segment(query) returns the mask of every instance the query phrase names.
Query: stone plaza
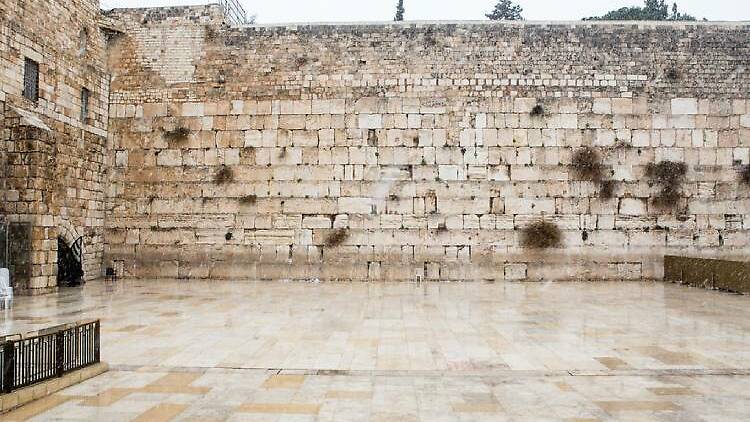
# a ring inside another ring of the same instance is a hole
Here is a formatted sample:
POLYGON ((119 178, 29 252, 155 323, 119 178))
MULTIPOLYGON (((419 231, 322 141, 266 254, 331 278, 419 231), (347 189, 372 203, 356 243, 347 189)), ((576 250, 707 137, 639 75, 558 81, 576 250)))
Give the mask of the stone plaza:
POLYGON ((375 420, 477 421, 530 420, 605 421, 617 420, 744 421, 750 413, 750 311, 746 297, 667 284, 641 283, 424 283, 400 283, 182 282, 142 280, 111 284, 97 283, 53 296, 20 297, 6 314, 1 327, 12 332, 26 331, 63 321, 93 317, 102 317, 102 351, 111 371, 3 416, 3 420, 210 421, 336 421, 375 420))

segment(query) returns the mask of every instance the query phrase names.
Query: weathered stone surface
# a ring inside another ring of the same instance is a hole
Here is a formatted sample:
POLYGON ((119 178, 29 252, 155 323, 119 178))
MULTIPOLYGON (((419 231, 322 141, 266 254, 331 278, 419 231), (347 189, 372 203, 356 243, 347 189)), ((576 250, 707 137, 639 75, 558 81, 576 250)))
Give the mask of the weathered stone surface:
MULTIPOLYGON (((198 194, 211 203, 253 194, 256 202, 236 208, 225 202, 211 210, 248 229, 243 241, 261 247, 257 277, 314 277, 409 280, 417 273, 431 279, 636 279, 657 277, 662 253, 672 248, 710 254, 738 253, 721 247, 719 240, 744 246, 733 233, 746 228, 748 190, 716 190, 717 184, 735 181, 732 164, 749 161, 746 137, 748 75, 729 83, 717 75, 733 71, 714 58, 728 56, 747 61, 748 25, 633 24, 535 25, 367 25, 271 27, 215 30, 212 40, 188 29, 197 9, 184 9, 183 13, 142 26, 142 11, 117 12, 127 28, 126 40, 156 35, 155 28, 177 26, 193 40, 183 54, 192 59, 173 63, 117 63, 112 72, 123 80, 147 67, 167 75, 194 71, 187 100, 175 99, 176 88, 165 82, 152 84, 159 98, 144 98, 136 85, 119 84, 113 102, 114 109, 166 101, 169 111, 184 103, 231 101, 232 110, 211 111, 218 140, 224 131, 241 131, 243 141, 238 165, 231 146, 208 145, 212 160, 190 162, 195 174, 209 174, 228 164, 240 175, 259 174, 252 186, 214 187, 207 176, 161 186, 166 175, 152 172, 138 181, 169 197, 198 194), (645 176, 647 165, 664 160, 686 161, 689 169, 680 207, 664 210, 652 204, 657 190, 645 176), (531 253, 520 248, 520 229, 543 218, 561 228, 565 250, 531 253), (580 179, 573 167, 574 152, 582 146, 593 146, 601 154, 604 178, 614 181, 613 198, 600 198, 598 183, 580 179), (690 84, 689 77, 672 81, 668 74, 672 51, 690 51, 696 62, 692 71, 716 76, 711 86, 690 84), (670 49, 643 42, 667 28, 675 34, 670 49), (243 74, 238 80, 225 80, 220 91, 213 92, 208 81, 216 74, 243 74), (528 38, 550 40, 522 51, 511 47, 528 38), (385 43, 424 53, 417 56, 377 47, 385 43), (249 119, 249 127, 230 126, 229 114, 249 119), (697 53, 688 39, 713 40, 697 53), (333 229, 345 229, 338 245, 329 240, 333 229), (404 63, 396 69, 386 65, 391 54, 404 63), (570 53, 578 54, 576 70, 569 70, 570 53), (249 59, 241 63, 225 59, 238 53, 249 59), (593 60, 603 47, 617 52, 593 60), (293 269, 277 267, 279 260, 290 261, 293 269), (264 60, 268 55, 280 58, 273 65, 264 60), (643 48, 659 50, 653 55, 643 55, 643 48), (325 64, 325 68, 304 66, 299 63, 325 64), (472 53, 487 60, 464 59, 472 53), (708 172, 698 166, 722 166, 708 172), (435 43, 424 44, 428 32, 435 43)), ((148 132, 130 133, 138 118, 112 117, 124 138, 149 137, 148 132)), ((127 184, 141 169, 128 163, 115 170, 113 185, 127 184)), ((132 208, 115 205, 116 218, 136 224, 147 217, 132 208)), ((220 259, 226 242, 219 231, 205 239, 220 259)), ((149 57, 151 47, 133 43, 130 55, 149 57)), ((140 152, 143 142, 134 142, 129 154, 140 152)), ((183 208, 170 214, 175 218, 193 211, 183 208)), ((113 204, 125 203, 126 197, 115 193, 113 204)), ((176 35, 161 32, 161 43, 176 35)), ((205 277, 221 276, 218 270, 205 277)))
MULTIPOLYGON (((49 291, 57 286, 58 236, 70 245, 79 237, 83 237, 82 265, 85 279, 100 278, 104 247, 105 195, 105 171, 110 166, 126 167, 138 163, 137 154, 129 158, 127 148, 119 144, 113 145, 119 152, 107 151, 108 109, 109 86, 105 66, 105 36, 99 29, 99 3, 94 0, 73 0, 67 1, 41 0, 22 2, 15 0, 0 0, 0 132, 0 217, 12 222, 31 224, 32 237, 29 254, 32 276, 25 281, 11 275, 18 293, 39 293, 49 291), (39 64, 38 101, 33 101, 24 97, 24 69, 26 58, 39 64), (85 87, 90 94, 86 113, 82 113, 82 91, 85 87), (51 24, 50 16, 57 24, 51 24)), ((120 109, 122 119, 142 118, 142 108, 130 104, 120 109)))
POLYGON ((116 10, 106 16, 125 32, 109 41, 105 71, 105 42, 97 30, 95 1, 74 0, 66 10, 53 0, 38 1, 72 14, 70 28, 46 29, 15 1, 2 0, 4 33, 21 37, 25 49, 0 48, 3 76, 0 160, 5 167, 2 212, 15 221, 33 221, 35 260, 30 283, 40 287, 54 285, 55 236, 85 235, 87 277, 101 274, 100 265, 122 268, 128 276, 201 278, 220 277, 302 277, 376 279, 493 279, 541 280, 551 278, 632 279, 657 277, 663 253, 671 250, 716 256, 749 252, 750 189, 738 183, 738 165, 750 165, 750 74, 735 69, 750 66, 750 27, 746 24, 652 23, 505 24, 501 23, 316 25, 234 28, 224 27, 218 6, 116 10), (675 207, 665 209, 654 203, 660 188, 646 178, 647 166, 665 160, 686 162, 688 171, 675 207), (532 254, 520 246, 520 230, 543 218, 561 228, 565 249, 532 254), (595 148, 601 158, 602 178, 613 181, 612 197, 600 197, 601 184, 581 176, 574 166, 575 152, 584 145, 595 148), (21 99, 23 57, 42 61, 42 95, 36 108, 21 99), (80 121, 78 100, 68 94, 85 86, 96 96, 87 125, 80 121), (61 40, 78 40, 82 27, 89 27, 90 52, 80 57, 61 40), (242 252, 249 262, 235 268, 225 263, 242 252), (334 229, 343 229, 340 244, 326 240, 334 229), (43 45, 31 34, 45 32, 53 42, 43 45), (57 72, 79 69, 63 82, 57 72), (27 153, 31 161, 23 164, 18 153, 27 153))

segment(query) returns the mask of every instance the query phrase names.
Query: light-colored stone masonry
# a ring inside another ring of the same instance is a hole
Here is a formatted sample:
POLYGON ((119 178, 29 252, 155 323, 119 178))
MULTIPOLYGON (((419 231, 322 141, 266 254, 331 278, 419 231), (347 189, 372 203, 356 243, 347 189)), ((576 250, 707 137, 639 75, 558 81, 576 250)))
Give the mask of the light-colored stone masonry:
POLYGON ((220 25, 220 12, 214 7, 116 10, 109 17, 121 21, 127 33, 110 44, 111 83, 110 104, 111 181, 106 216, 105 265, 113 264, 127 276, 192 278, 408 280, 418 275, 437 280, 643 279, 661 278, 664 253, 746 259, 750 250, 750 187, 739 183, 739 170, 750 162, 750 28, 749 24, 563 23, 450 23, 263 26, 231 29, 220 25), (655 206, 653 198, 660 189, 645 177, 647 165, 667 160, 687 163, 688 171, 679 202, 672 208, 655 206), (580 178, 571 166, 573 154, 583 146, 593 147, 603 158, 607 178, 615 181, 614 198, 600 199, 600 185, 580 178), (544 251, 521 248, 521 229, 544 218, 563 230, 563 247, 544 251), (342 244, 326 246, 326 240, 335 229, 347 229, 342 244), (185 140, 166 134, 185 127, 185 140))
POLYGON ((105 60, 105 38, 99 27, 99 5, 97 0, 0 0, 0 136, 0 220, 29 225, 29 250, 19 252, 20 244, 11 242, 9 248, 30 262, 29 274, 11 274, 17 292, 38 292, 49 291, 57 286, 57 240, 60 235, 69 243, 82 236, 84 240, 83 266, 87 280, 100 277, 103 255, 105 157, 109 87, 105 60), (24 62, 27 57, 39 63, 39 101, 35 102, 23 97, 24 62), (89 112, 84 120, 81 116, 81 90, 84 86, 90 91, 89 112))

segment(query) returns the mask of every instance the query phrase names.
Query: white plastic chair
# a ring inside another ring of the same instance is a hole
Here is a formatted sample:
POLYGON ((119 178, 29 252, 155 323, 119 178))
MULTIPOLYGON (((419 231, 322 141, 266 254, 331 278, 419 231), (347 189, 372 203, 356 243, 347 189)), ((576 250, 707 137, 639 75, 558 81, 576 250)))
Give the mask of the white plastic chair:
POLYGON ((13 289, 10 285, 10 274, 8 269, 4 268, 0 268, 0 297, 4 297, 13 298, 13 289))

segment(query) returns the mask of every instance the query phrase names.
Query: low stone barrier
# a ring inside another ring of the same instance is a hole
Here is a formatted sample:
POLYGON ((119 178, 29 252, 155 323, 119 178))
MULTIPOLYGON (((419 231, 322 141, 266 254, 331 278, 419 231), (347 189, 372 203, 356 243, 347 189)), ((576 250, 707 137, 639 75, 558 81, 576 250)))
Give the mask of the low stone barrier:
POLYGON ((672 256, 665 256, 664 263, 664 281, 678 282, 697 287, 724 290, 746 294, 750 294, 750 261, 734 261, 672 256))

